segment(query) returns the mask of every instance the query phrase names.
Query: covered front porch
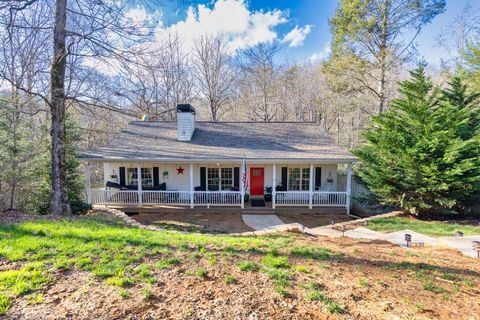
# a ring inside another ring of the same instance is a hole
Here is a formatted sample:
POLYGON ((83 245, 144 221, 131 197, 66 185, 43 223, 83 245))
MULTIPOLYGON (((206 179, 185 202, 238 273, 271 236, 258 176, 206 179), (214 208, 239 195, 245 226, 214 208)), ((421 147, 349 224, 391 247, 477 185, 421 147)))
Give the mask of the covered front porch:
POLYGON ((351 178, 351 163, 313 162, 309 163, 297 161, 293 163, 281 162, 248 161, 245 168, 242 160, 224 162, 206 161, 174 162, 136 161, 102 162, 103 180, 92 188, 91 173, 93 161, 85 162, 86 199, 87 203, 115 206, 142 207, 147 206, 176 206, 188 208, 237 207, 242 209, 255 208, 276 209, 292 207, 302 208, 344 208, 348 214, 350 210, 351 178), (341 171, 345 179, 338 179, 341 171))

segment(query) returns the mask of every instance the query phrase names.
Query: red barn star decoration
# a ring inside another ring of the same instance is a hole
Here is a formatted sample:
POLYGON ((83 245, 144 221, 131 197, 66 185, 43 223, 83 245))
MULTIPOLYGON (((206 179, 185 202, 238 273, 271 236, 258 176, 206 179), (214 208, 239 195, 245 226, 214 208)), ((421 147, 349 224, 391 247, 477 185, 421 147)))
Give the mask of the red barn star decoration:
POLYGON ((183 169, 180 165, 176 170, 177 170, 177 174, 183 174, 184 172, 184 167, 183 169))

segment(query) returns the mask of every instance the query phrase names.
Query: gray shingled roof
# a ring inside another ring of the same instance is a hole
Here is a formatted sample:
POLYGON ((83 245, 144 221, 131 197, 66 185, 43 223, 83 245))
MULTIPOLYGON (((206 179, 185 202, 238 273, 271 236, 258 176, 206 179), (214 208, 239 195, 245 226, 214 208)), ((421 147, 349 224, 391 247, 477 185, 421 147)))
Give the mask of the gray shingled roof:
POLYGON ((133 121, 107 145, 98 149, 89 151, 81 155, 82 159, 114 160, 132 160, 136 159, 165 161, 172 160, 224 160, 228 159, 237 160, 244 156, 248 159, 262 159, 295 160, 306 159, 348 161, 356 159, 344 148, 337 146, 327 134, 316 123, 272 122, 207 122, 197 121, 195 125, 195 131, 191 141, 187 142, 176 141, 176 122, 145 122, 133 121))

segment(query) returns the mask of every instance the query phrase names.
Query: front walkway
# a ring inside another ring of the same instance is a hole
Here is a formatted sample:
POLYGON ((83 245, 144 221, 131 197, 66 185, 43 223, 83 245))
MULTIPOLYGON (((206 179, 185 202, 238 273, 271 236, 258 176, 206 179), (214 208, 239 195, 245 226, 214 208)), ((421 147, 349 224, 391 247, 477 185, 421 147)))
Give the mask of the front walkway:
MULTIPOLYGON (((279 232, 296 232, 303 233, 315 236, 323 236, 333 238, 338 238, 344 236, 356 239, 381 240, 389 242, 406 248, 405 234, 411 234, 411 246, 423 246, 423 245, 448 247, 459 251, 466 256, 477 257, 477 252, 473 250, 472 241, 480 241, 480 235, 433 238, 408 229, 384 234, 379 232, 373 231, 363 227, 357 227, 351 230, 346 230, 344 226, 350 222, 335 224, 335 228, 342 227, 344 231, 340 231, 330 226, 323 226, 315 228, 308 228, 298 223, 294 223, 286 224, 275 215, 243 215, 242 218, 246 225, 256 230, 229 234, 233 236, 257 236, 279 232)), ((142 224, 128 216, 125 212, 104 206, 94 206, 94 211, 99 211, 104 212, 122 219, 127 224, 136 227, 156 231, 163 231, 166 229, 156 226, 142 224)), ((381 215, 384 217, 397 215, 399 213, 392 213, 381 215)), ((357 224, 359 221, 373 219, 374 217, 362 219, 352 222, 357 224)), ((215 234, 207 234, 212 236, 215 234)))
POLYGON ((275 215, 253 214, 243 214, 242 217, 244 223, 251 228, 255 230, 260 230, 275 227, 278 226, 286 224, 275 215))
POLYGON ((411 234, 412 246, 424 245, 433 246, 443 246, 455 249, 459 251, 463 254, 472 257, 477 257, 477 252, 473 250, 472 241, 480 241, 480 235, 458 237, 458 236, 435 238, 407 229, 389 233, 381 233, 362 227, 358 227, 354 229, 343 232, 332 228, 331 226, 324 226, 310 229, 305 229, 306 233, 317 236, 323 236, 337 238, 344 236, 356 239, 381 240, 389 242, 398 245, 402 247, 406 247, 405 234, 411 234))

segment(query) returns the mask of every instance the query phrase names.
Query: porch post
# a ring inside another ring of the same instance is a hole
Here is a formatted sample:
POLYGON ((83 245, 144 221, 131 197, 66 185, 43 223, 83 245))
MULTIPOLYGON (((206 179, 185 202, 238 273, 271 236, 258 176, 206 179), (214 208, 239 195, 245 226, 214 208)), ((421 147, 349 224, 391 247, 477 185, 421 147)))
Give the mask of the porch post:
POLYGON ((85 165, 85 169, 84 173, 85 177, 85 191, 86 201, 88 204, 92 204, 91 193, 91 179, 90 166, 88 162, 86 162, 85 165))
POLYGON ((193 170, 194 168, 193 163, 190 163, 189 174, 189 179, 190 189, 189 187, 190 193, 190 208, 194 208, 194 196, 193 179, 193 170))
POLYGON ((272 209, 275 209, 276 197, 276 163, 273 163, 272 168, 272 209))
POLYGON ((244 188, 243 173, 244 173, 246 169, 244 165, 244 161, 242 160, 241 172, 240 174, 242 175, 238 178, 240 178, 240 185, 241 205, 241 209, 244 209, 245 192, 244 188))
POLYGON ((138 203, 141 204, 143 203, 142 184, 141 169, 141 166, 137 166, 137 181, 138 199, 138 203))
POLYGON ((346 191, 346 208, 347 214, 350 214, 351 202, 351 189, 352 171, 352 165, 350 164, 348 164, 347 168, 347 172, 346 191))
POLYGON ((309 209, 312 209, 313 207, 313 182, 314 172, 314 168, 313 164, 310 164, 309 184, 309 209))

